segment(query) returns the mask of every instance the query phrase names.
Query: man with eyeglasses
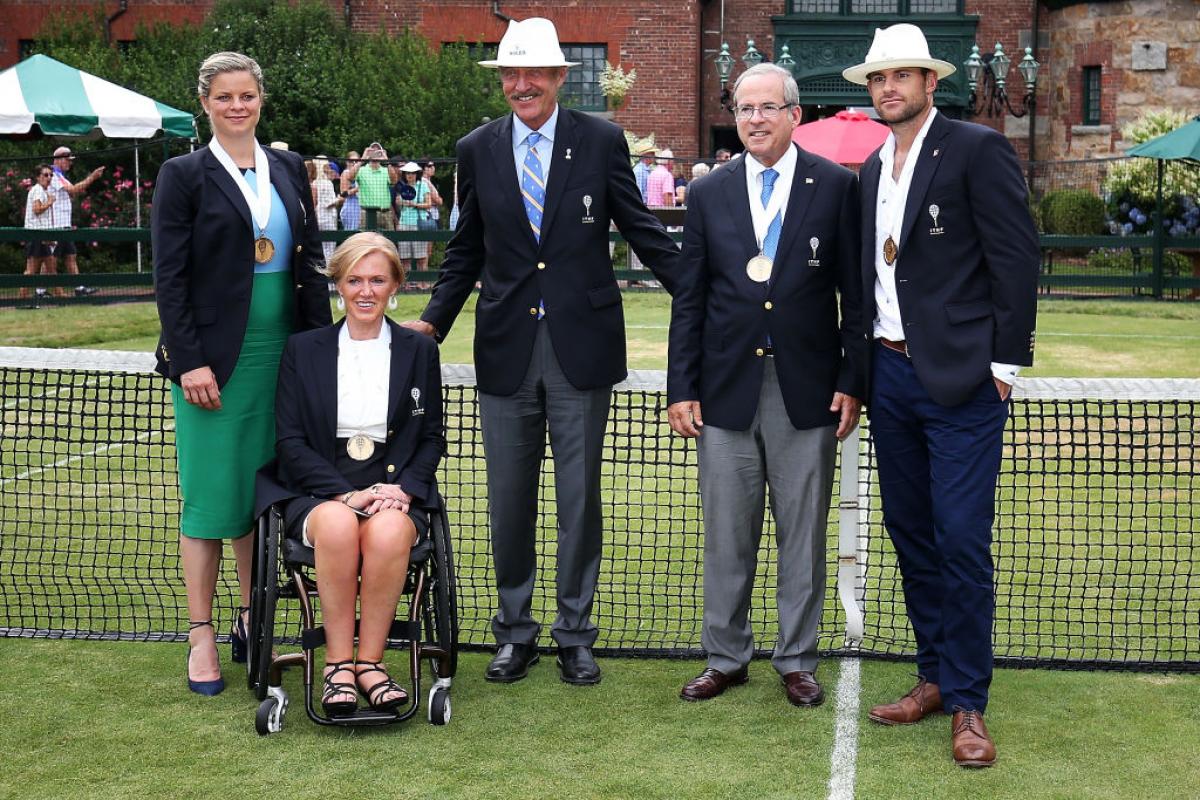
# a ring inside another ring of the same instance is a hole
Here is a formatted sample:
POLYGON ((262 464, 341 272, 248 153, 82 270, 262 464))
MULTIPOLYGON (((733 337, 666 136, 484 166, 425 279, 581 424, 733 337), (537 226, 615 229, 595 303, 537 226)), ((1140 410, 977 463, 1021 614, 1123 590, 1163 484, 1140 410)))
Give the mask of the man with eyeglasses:
POLYGON ((858 185, 854 173, 794 146, 790 135, 801 119, 797 85, 789 72, 773 64, 760 64, 742 73, 734 87, 735 119, 746 154, 691 186, 684 228, 679 286, 673 298, 668 357, 668 419, 676 434, 696 439, 704 520, 704 607, 702 643, 709 656, 705 670, 681 690, 683 700, 704 701, 746 681, 754 644, 748 614, 764 515, 764 493, 768 488, 778 544, 778 635, 772 661, 792 705, 817 706, 825 696, 817 678, 817 627, 821 617, 826 573, 825 542, 837 443, 856 427, 864 389, 866 348, 860 321, 858 185))
POLYGON ((607 247, 610 221, 670 291, 679 253, 659 221, 646 209, 631 171, 628 145, 619 126, 560 105, 557 99, 572 63, 565 60, 553 22, 537 17, 510 23, 494 59, 479 63, 498 70, 500 86, 513 112, 474 130, 457 143, 460 219, 427 308, 410 327, 443 339, 479 281, 474 347, 482 433, 488 476, 489 519, 499 605, 491 626, 499 647, 484 675, 490 682, 518 682, 538 660, 539 622, 533 617, 532 598, 537 579, 537 538, 539 476, 548 433, 554 464, 557 511, 556 618, 551 626, 561 680, 576 685, 598 684, 602 673, 591 652, 599 631, 591 617, 602 552, 601 458, 613 386, 627 376, 622 300, 607 247))

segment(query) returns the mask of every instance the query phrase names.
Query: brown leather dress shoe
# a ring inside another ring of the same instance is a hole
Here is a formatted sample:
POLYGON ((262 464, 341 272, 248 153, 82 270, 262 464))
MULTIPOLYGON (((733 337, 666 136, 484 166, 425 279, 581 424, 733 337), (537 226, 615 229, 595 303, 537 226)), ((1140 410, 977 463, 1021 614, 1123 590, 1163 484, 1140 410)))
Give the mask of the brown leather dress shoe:
POLYGON ((748 671, 744 667, 734 672, 727 674, 712 668, 707 668, 698 676, 687 683, 682 689, 680 693, 681 698, 688 701, 699 701, 711 699, 723 693, 727 688, 744 684, 748 681, 748 671))
POLYGON ((802 671, 795 671, 783 675, 782 679, 785 686, 788 699, 793 705, 810 707, 819 705, 824 702, 825 696, 822 688, 812 672, 802 671))
POLYGON ((877 723, 887 725, 904 725, 915 724, 927 716, 942 711, 942 702, 939 686, 920 678, 918 684, 898 702, 874 706, 869 713, 869 719, 877 723))
POLYGON ((982 714, 976 711, 956 711, 952 718, 952 752, 956 764, 963 767, 989 767, 993 765, 997 756, 996 747, 985 726, 982 714))

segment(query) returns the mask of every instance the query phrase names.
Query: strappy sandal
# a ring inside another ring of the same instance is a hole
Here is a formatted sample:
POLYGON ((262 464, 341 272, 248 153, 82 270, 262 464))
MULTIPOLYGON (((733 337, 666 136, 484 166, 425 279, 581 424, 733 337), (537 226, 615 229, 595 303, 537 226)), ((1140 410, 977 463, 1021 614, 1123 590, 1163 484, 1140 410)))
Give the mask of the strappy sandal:
POLYGON ((338 673, 345 671, 353 672, 354 661, 350 659, 337 662, 328 663, 324 666, 330 671, 324 677, 323 690, 321 704, 327 716, 342 716, 354 713, 357 709, 357 699, 358 691, 354 682, 341 682, 333 680, 338 673), (333 698, 348 695, 354 698, 349 700, 334 700, 333 698))
MULTIPOLYGON (((190 659, 193 649, 189 642, 185 665, 188 689, 192 692, 206 696, 216 696, 224 690, 225 686, 222 676, 214 680, 202 681, 193 680, 190 676, 190 659)), ((189 626, 189 635, 192 630, 205 626, 212 627, 212 620, 190 621, 189 626)))
POLYGON ((356 666, 356 679, 359 689, 365 696, 371 709, 377 711, 393 711, 408 702, 408 696, 406 690, 396 683, 385 670, 382 662, 357 661, 356 666), (363 687, 361 677, 376 672, 383 674, 385 678, 368 688, 363 687), (379 699, 390 694, 395 695, 385 700, 379 699), (358 670, 365 665, 368 669, 358 670))
POLYGON ((236 609, 234 621, 230 636, 231 652, 231 660, 236 663, 245 663, 247 659, 248 641, 247 627, 242 615, 250 611, 249 606, 241 606, 236 609))

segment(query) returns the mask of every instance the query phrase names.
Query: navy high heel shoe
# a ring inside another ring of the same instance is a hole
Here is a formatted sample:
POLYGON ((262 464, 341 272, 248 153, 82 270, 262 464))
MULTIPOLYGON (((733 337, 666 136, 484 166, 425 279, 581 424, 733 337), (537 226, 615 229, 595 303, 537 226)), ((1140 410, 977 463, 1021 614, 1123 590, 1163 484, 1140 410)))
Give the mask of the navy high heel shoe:
POLYGON ((236 663, 245 663, 247 659, 248 643, 248 636, 243 614, 249 611, 249 607, 237 607, 235 618, 230 636, 231 650, 231 660, 236 663))
MULTIPOLYGON (((207 696, 216 696, 225 689, 224 679, 220 677, 214 680, 204 681, 197 681, 190 678, 190 658, 193 648, 189 645, 186 658, 187 682, 189 690, 195 693, 207 696)), ((205 626, 213 627, 211 620, 195 622, 190 622, 189 631, 205 626)))

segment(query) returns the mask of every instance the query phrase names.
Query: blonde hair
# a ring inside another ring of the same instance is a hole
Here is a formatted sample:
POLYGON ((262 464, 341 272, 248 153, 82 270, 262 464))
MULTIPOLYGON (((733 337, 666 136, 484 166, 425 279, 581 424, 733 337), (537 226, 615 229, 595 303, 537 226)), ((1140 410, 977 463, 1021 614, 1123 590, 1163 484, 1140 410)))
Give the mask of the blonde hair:
POLYGON ((263 73, 257 62, 252 58, 240 53, 224 51, 210 55, 202 64, 199 70, 197 91, 199 96, 208 98, 212 81, 219 74, 244 71, 250 73, 256 82, 260 95, 265 96, 263 73))
POLYGON ((376 232, 367 231, 357 233, 347 238, 336 248, 325 269, 320 271, 335 282, 339 282, 365 257, 373 253, 381 253, 387 258, 392 267, 393 276, 399 284, 404 284, 408 272, 401 261, 395 245, 386 237, 376 232))

